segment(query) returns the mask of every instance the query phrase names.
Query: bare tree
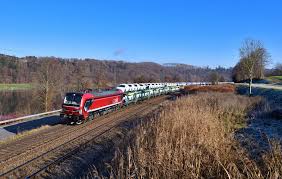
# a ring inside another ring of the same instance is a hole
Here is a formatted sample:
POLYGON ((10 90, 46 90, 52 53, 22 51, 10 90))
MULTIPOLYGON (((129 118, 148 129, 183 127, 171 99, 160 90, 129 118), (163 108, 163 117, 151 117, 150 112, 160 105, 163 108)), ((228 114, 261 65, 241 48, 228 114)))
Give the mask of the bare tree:
POLYGON ((264 69, 269 59, 269 55, 267 51, 264 47, 262 43, 260 41, 251 39, 246 39, 243 43, 241 48, 239 49, 240 55, 240 62, 239 62, 242 66, 243 72, 244 74, 245 72, 248 77, 249 83, 249 93, 251 96, 252 92, 252 85, 253 79, 256 73, 262 77, 263 75, 264 69))
POLYGON ((209 80, 213 85, 218 84, 220 76, 219 75, 217 72, 211 72, 209 78, 209 80))
POLYGON ((48 59, 42 59, 42 63, 35 77, 37 93, 39 99, 43 105, 44 106, 44 110, 47 111, 51 109, 53 100, 56 94, 57 88, 60 83, 61 83, 60 79, 61 73, 59 69, 57 61, 48 59))
POLYGON ((219 82, 225 82, 225 80, 224 76, 220 75, 219 82))

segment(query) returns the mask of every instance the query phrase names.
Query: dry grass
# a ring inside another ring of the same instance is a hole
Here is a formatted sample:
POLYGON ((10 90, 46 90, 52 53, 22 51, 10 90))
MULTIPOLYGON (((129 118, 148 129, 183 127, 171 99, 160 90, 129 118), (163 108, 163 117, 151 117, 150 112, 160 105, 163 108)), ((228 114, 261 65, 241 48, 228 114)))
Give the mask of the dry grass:
POLYGON ((192 91, 192 93, 199 92, 223 92, 234 93, 235 91, 235 86, 230 84, 221 84, 223 85, 218 85, 202 86, 185 86, 184 90, 191 93, 192 91))
POLYGON ((264 165, 265 167, 264 171, 266 176, 265 178, 270 178, 272 179, 277 178, 281 178, 282 172, 282 152, 281 146, 278 142, 272 141, 270 141, 270 146, 271 146, 270 150, 267 154, 263 156, 264 165))
MULTIPOLYGON (((277 178, 282 177, 282 154, 280 146, 276 143, 270 152, 264 155, 261 165, 251 159, 245 150, 241 148, 239 142, 234 139, 233 132, 237 127, 237 123, 244 123, 248 111, 260 102, 260 98, 252 98, 224 93, 203 93, 178 100, 172 103, 168 103, 159 114, 140 125, 134 132, 133 138, 117 151, 112 163, 108 168, 110 177, 113 178, 277 178)), ((92 177, 100 176, 97 170, 93 170, 92 177)))
POLYGON ((8 139, 5 139, 1 141, 0 140, 0 145, 3 144, 17 140, 18 140, 26 136, 37 133, 38 132, 46 129, 50 127, 49 125, 44 125, 42 126, 41 126, 37 128, 21 132, 17 133, 17 134, 7 138, 8 139))

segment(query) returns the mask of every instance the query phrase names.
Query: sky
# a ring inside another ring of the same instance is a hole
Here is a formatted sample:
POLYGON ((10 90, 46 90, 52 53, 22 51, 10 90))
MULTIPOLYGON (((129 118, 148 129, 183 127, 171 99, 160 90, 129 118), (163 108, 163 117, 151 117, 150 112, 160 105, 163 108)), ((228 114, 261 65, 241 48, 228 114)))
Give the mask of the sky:
POLYGON ((282 0, 276 0, 146 0, 24 0, 0 0, 0 53, 19 56, 53 56, 67 58, 93 58, 105 60, 120 60, 132 62, 150 61, 160 63, 182 63, 194 65, 215 67, 219 65, 225 67, 232 67, 239 61, 239 49, 244 39, 251 38, 262 41, 271 56, 271 64, 282 63, 282 0))

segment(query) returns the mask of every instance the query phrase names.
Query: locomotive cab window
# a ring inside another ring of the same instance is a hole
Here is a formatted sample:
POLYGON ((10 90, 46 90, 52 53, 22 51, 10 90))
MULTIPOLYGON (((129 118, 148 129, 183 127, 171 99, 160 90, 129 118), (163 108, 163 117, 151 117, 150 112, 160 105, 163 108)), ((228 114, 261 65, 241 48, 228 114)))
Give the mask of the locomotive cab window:
POLYGON ((93 102, 93 100, 89 99, 91 100, 86 100, 85 105, 84 103, 84 107, 85 111, 87 111, 93 102))
POLYGON ((74 106, 79 106, 81 102, 82 96, 82 94, 76 93, 67 93, 64 99, 64 104, 74 106))

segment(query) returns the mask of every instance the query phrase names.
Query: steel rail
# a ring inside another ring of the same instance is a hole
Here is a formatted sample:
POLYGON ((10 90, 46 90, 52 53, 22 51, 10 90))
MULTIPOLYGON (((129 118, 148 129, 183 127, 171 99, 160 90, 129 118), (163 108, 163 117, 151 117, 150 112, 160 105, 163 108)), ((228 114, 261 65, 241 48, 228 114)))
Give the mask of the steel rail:
MULTIPOLYGON (((81 127, 76 128, 68 129, 64 131, 63 136, 68 136, 66 135, 70 134, 75 131, 80 130, 88 126, 91 121, 87 121, 83 124, 79 126, 81 127)), ((46 145, 47 145, 47 143, 51 141, 53 142, 62 138, 60 137, 54 138, 51 137, 47 139, 49 140, 45 140, 44 142, 37 145, 35 145, 30 148, 28 148, 28 150, 32 150, 43 146, 46 145)), ((131 110, 135 108, 137 106, 132 106, 128 107, 124 107, 120 109, 106 114, 111 114, 111 115, 115 114, 119 114, 125 110, 131 110)), ((8 157, 10 158, 2 159, 0 163, 4 162, 18 155, 25 153, 26 152, 20 152, 16 153, 11 156, 8 157)), ((101 115, 103 116, 98 116, 94 119, 95 121, 99 120, 100 121, 108 117, 107 115, 101 115)), ((61 133, 60 135, 62 135, 61 133)))
MULTIPOLYGON (((0 175, 0 177, 3 177, 8 175, 8 174, 18 170, 39 159, 51 153, 51 152, 55 152, 63 147, 83 137, 87 137, 89 135, 94 131, 97 131, 97 129, 112 123, 117 120, 114 116, 113 119, 106 122, 95 127, 89 131, 78 136, 44 153, 20 165, 0 175)), ((102 135, 114 128, 120 125, 120 123, 119 123, 115 125, 106 130, 99 134, 91 138, 85 142, 77 146, 72 150, 64 155, 56 159, 38 170, 30 175, 25 178, 30 178, 44 171, 52 165, 56 164, 61 161, 65 159, 69 156, 71 155, 81 148, 97 138, 102 135)), ((152 102, 147 102, 142 108, 138 109, 138 112, 131 114, 127 115, 127 117, 122 121, 126 121, 143 112, 142 110, 148 108, 148 104, 155 104, 152 102)))

